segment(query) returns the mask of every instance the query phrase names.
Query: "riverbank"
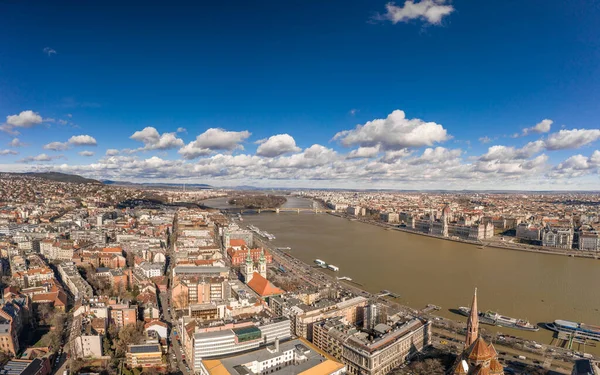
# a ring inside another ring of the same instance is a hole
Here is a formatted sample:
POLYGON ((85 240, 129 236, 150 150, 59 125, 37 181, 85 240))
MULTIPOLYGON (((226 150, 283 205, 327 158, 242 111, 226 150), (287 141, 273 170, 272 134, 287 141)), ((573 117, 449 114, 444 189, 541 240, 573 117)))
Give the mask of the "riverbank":
MULTIPOLYGON (((257 245, 269 249, 273 257, 274 264, 278 264, 293 274, 297 274, 299 278, 316 287, 320 282, 328 281, 354 293, 386 305, 389 313, 401 312, 402 314, 416 316, 432 321, 434 334, 438 337, 435 341, 442 347, 449 349, 448 341, 452 340, 456 348, 459 348, 464 338, 465 320, 457 321, 432 314, 429 307, 421 310, 416 310, 412 307, 400 304, 396 299, 383 298, 356 285, 348 283, 327 273, 321 268, 317 268, 295 257, 288 252, 283 252, 272 244, 257 238, 257 245)), ((514 360, 519 356, 525 356, 527 360, 518 360, 522 363, 532 366, 545 362, 546 367, 567 375, 572 365, 573 355, 571 351, 538 344, 534 341, 519 337, 498 335, 482 329, 481 334, 490 342, 495 342, 497 349, 503 351, 502 357, 507 363, 514 360)))
POLYGON ((335 213, 327 213, 330 215, 340 218, 377 226, 390 230, 394 230, 442 240, 450 241, 477 246, 483 249, 486 248, 492 248, 519 251, 523 251, 543 254, 594 259, 598 259, 599 255, 596 253, 574 250, 555 249, 544 247, 536 247, 529 245, 519 246, 515 244, 510 245, 506 242, 502 243, 493 242, 486 244, 479 242, 450 237, 446 237, 420 232, 406 228, 371 220, 366 220, 358 218, 350 217, 346 215, 335 213))

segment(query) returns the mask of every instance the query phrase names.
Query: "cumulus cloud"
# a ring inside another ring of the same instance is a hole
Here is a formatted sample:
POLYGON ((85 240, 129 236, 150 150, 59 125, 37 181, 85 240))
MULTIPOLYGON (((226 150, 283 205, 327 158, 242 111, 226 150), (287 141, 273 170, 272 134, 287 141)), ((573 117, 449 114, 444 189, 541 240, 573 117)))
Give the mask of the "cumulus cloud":
POLYGON ((347 156, 348 159, 361 158, 371 158, 376 157, 379 153, 379 146, 374 146, 372 147, 360 147, 356 150, 352 150, 347 156))
POLYGON ((24 158, 19 161, 25 163, 36 162, 46 162, 58 159, 64 158, 64 156, 62 155, 55 155, 51 156, 43 153, 35 156, 29 156, 24 158))
POLYGON ((87 151, 80 151, 78 154, 85 157, 90 157, 94 155, 94 152, 93 151, 89 151, 85 150, 87 151))
POLYGON ((10 142, 7 144, 11 147, 17 148, 15 147, 24 147, 28 145, 28 144, 21 142, 19 138, 15 138, 10 142))
POLYGON ((600 173, 600 151, 595 150, 590 157, 579 154, 571 156, 564 161, 555 166, 548 175, 550 177, 573 178, 583 176, 592 173, 600 173))
POLYGON ((78 136, 73 136, 69 138, 68 143, 75 146, 96 146, 97 142, 95 138, 91 136, 87 135, 76 135, 78 136))
POLYGON ((389 21, 395 24, 402 22, 408 22, 412 20, 418 19, 433 25, 439 25, 444 17, 449 15, 455 10, 453 6, 448 4, 445 0, 424 0, 418 1, 406 0, 403 6, 399 6, 392 2, 386 3, 386 12, 383 14, 377 14, 374 18, 381 21, 389 21))
POLYGON ((462 155, 462 150, 458 149, 449 149, 442 147, 438 147, 434 148, 429 148, 425 149, 421 155, 408 161, 411 164, 444 164, 448 162, 454 162, 462 155))
POLYGON ((324 165, 332 162, 338 158, 338 154, 334 150, 318 144, 315 144, 310 147, 305 149, 302 153, 295 154, 278 158, 267 164, 270 168, 311 168, 324 165))
POLYGON ((533 134, 548 133, 550 130, 553 123, 553 121, 549 119, 545 119, 543 120, 532 127, 523 129, 522 134, 524 136, 531 134, 533 134))
POLYGON ((140 150, 167 150, 181 147, 185 144, 182 139, 176 137, 175 133, 163 133, 162 135, 153 127, 147 127, 140 131, 137 131, 129 138, 144 143, 144 147, 140 150))
POLYGON ((384 155, 381 160, 382 162, 387 163, 393 163, 410 155, 411 151, 407 149, 402 149, 400 150, 386 151, 384 155))
POLYGON ((17 155, 18 153, 17 151, 8 149, 3 149, 5 150, 0 150, 0 155, 17 155))
POLYGON ((177 129, 177 133, 187 133, 187 129, 183 127, 178 127, 177 129))
POLYGON ((107 149, 105 153, 108 156, 112 156, 117 155, 119 154, 119 150, 115 149, 107 149))
POLYGON ((243 151, 244 147, 240 144, 250 137, 251 133, 248 131, 242 131, 238 132, 234 131, 228 131, 218 128, 210 128, 203 133, 197 136, 196 140, 191 142, 180 149, 179 152, 185 159, 193 159, 202 156, 211 154, 213 151, 224 150, 230 151, 238 149, 243 151))
POLYGON ((45 47, 44 49, 43 47, 43 52, 49 56, 51 56, 57 54, 56 50, 53 49, 49 47, 45 47))
POLYGON ((63 151, 71 148, 71 146, 96 146, 97 142, 95 138, 91 136, 87 135, 79 135, 77 136, 73 136, 66 142, 59 142, 57 141, 49 143, 43 146, 43 149, 55 151, 63 151))
POLYGON ((559 132, 550 134, 545 142, 546 148, 550 150, 575 149, 594 142, 600 138, 600 129, 573 129, 571 130, 560 130, 559 132))
POLYGON ((262 140, 258 141, 259 145, 256 154, 260 156, 270 157, 274 157, 282 155, 287 153, 298 152, 302 150, 297 146, 294 138, 288 134, 278 134, 262 140))
POLYGON ((485 137, 480 137, 479 140, 482 144, 486 144, 489 143, 493 141, 493 139, 487 136, 483 136, 485 137))
POLYGON ((63 151, 68 149, 69 148, 69 144, 66 142, 52 142, 43 146, 43 149, 55 151, 63 151))
POLYGON ((534 142, 530 142, 521 148, 517 148, 510 146, 497 145, 489 147, 488 152, 485 154, 480 156, 479 160, 484 161, 499 161, 522 160, 527 159, 544 150, 545 145, 543 141, 538 140, 534 142))
POLYGON ((25 110, 16 115, 10 115, 6 117, 6 122, 0 126, 0 131, 6 132, 10 134, 18 134, 17 128, 30 128, 40 124, 44 121, 41 115, 37 113, 30 110, 25 110))
POLYGON ((385 119, 376 119, 368 122, 363 125, 357 125, 354 129, 338 132, 333 139, 341 142, 341 144, 347 147, 355 145, 363 147, 371 147, 378 146, 383 150, 396 150, 413 147, 431 146, 435 143, 443 142, 451 138, 442 125, 432 122, 426 122, 420 119, 407 119, 404 112, 400 110, 395 110, 385 119))
POLYGON ((500 160, 480 161, 474 165, 474 171, 489 174, 509 175, 522 176, 528 173, 543 170, 548 159, 547 155, 543 154, 529 160, 500 160))

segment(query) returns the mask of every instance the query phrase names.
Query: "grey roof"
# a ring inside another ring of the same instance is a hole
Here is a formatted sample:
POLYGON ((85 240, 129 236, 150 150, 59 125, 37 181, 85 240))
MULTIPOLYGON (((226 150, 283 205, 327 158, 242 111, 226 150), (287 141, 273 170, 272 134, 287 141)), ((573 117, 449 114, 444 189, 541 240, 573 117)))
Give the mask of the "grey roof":
POLYGON ((575 362, 573 374, 576 375, 594 375, 599 373, 593 368, 595 367, 591 361, 587 359, 582 359, 575 361, 575 362))
POLYGON ((0 371, 0 375, 32 375, 37 373, 42 365, 42 361, 37 358, 33 360, 21 362, 12 360, 6 363, 6 364, 0 371))
POLYGON ((130 345, 128 349, 130 353, 136 353, 134 354, 144 353, 148 353, 161 352, 161 347, 157 344, 143 344, 141 345, 130 345))
POLYGON ((247 369, 241 365, 254 361, 264 361, 281 356, 283 352, 290 350, 297 350, 302 352, 306 355, 307 360, 300 363, 282 367, 280 370, 273 371, 271 374, 280 375, 295 375, 314 367, 328 359, 315 351, 309 349, 300 339, 295 339, 280 343, 279 352, 271 352, 265 346, 261 349, 249 352, 236 356, 224 358, 220 360, 224 367, 232 374, 244 375, 248 374, 247 369))

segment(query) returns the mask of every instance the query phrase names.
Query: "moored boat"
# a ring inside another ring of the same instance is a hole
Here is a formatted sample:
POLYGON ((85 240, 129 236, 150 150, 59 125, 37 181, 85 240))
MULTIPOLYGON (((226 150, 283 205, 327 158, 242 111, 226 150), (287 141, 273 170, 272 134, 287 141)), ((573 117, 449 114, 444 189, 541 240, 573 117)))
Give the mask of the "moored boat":
POLYGON ((598 341, 600 341, 600 327, 586 324, 563 320, 556 320, 552 323, 545 324, 546 328, 558 332, 565 332, 570 334, 574 334, 578 337, 598 341))
MULTIPOLYGON (((481 323, 489 325, 499 326, 503 327, 516 329, 530 331, 538 331, 539 327, 530 323, 529 321, 522 319, 518 319, 501 315, 496 312, 492 311, 484 312, 478 312, 478 316, 481 323)), ((461 315, 468 316, 470 315, 470 308, 464 307, 459 307, 458 311, 461 315)))

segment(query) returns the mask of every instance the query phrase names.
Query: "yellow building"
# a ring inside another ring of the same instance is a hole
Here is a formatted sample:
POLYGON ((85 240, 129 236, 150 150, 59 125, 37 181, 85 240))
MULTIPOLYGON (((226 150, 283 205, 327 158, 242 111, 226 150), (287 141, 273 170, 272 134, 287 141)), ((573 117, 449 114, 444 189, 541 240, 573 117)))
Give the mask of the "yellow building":
POLYGON ((126 356, 126 365, 131 368, 140 367, 159 367, 163 366, 162 357, 162 351, 160 345, 156 344, 143 344, 139 345, 129 345, 126 356))

